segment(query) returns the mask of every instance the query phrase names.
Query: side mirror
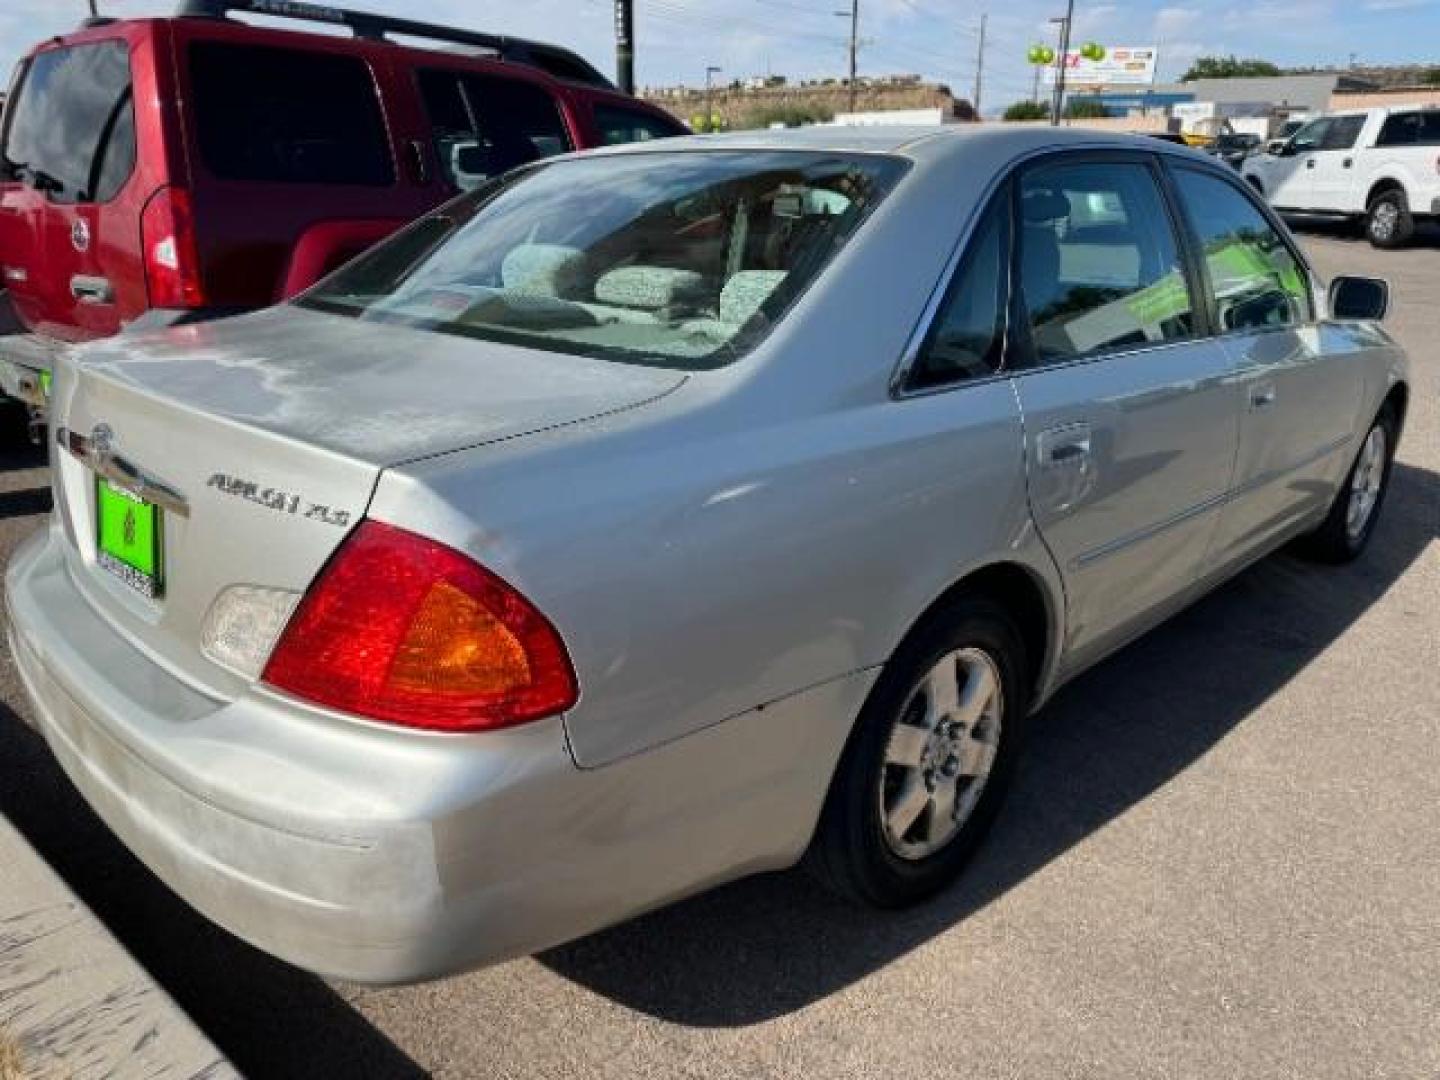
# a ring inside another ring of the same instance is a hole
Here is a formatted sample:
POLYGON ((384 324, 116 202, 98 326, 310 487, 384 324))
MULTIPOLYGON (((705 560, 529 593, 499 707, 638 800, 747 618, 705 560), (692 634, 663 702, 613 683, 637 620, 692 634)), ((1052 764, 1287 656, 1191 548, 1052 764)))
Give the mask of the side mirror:
POLYGON ((1330 317, 1337 320, 1381 320, 1387 315, 1390 299, 1390 287, 1385 279, 1354 276, 1339 276, 1331 282, 1328 295, 1330 317))

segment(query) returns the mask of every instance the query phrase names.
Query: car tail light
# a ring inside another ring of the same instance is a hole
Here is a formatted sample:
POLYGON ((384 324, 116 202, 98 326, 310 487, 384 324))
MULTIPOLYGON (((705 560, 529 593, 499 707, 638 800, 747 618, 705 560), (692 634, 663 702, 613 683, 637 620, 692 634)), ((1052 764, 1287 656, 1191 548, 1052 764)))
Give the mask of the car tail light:
POLYGON ((576 703, 578 690, 570 658, 554 626, 512 587, 454 549, 393 526, 366 519, 343 544, 300 603, 264 669, 263 680, 275 688, 324 706, 405 726, 450 731, 477 731, 512 726, 562 712, 576 703))
POLYGON ((141 216, 141 239, 149 302, 152 308, 191 308, 203 306, 206 301, 199 275, 199 264, 194 232, 192 205, 189 193, 185 188, 166 186, 158 190, 146 203, 141 216))

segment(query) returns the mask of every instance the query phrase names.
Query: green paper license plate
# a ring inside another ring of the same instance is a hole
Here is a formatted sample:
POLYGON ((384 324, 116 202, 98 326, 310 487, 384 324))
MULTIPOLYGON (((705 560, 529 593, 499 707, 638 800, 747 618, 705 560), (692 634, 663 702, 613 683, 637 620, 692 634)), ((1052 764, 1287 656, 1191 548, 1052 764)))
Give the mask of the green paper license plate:
POLYGON ((157 598, 162 592, 162 513, 160 509, 104 479, 97 479, 96 517, 97 531, 97 562, 148 598, 157 598))

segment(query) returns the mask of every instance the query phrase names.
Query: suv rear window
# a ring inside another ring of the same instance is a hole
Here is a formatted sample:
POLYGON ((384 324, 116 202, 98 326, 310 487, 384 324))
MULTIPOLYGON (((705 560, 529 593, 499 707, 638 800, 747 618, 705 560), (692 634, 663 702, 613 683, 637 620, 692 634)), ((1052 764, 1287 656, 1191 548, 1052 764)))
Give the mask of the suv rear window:
POLYGON ((201 158, 211 175, 226 180, 371 186, 388 186, 394 182, 393 164, 372 74, 362 59, 326 53, 198 41, 190 47, 190 72, 194 101, 194 120, 201 158))
POLYGON ((1440 145, 1440 110, 1420 112, 1398 113, 1387 118, 1377 140, 1377 146, 1403 146, 1410 145, 1431 146, 1440 145))
POLYGON ((678 122, 667 122, 648 113, 616 106, 596 104, 594 111, 595 121, 600 132, 602 145, 614 145, 670 137, 683 133, 678 122))
POLYGON ((570 150, 570 141, 554 99, 545 91, 524 81, 438 70, 420 71, 419 84, 431 126, 436 153, 447 180, 459 190, 469 190, 509 169, 570 150))
POLYGON ((55 202, 104 202, 114 197, 133 171, 135 156, 134 119, 128 44, 119 40, 41 51, 28 62, 7 113, 3 149, 3 178, 29 183, 46 191, 55 202))

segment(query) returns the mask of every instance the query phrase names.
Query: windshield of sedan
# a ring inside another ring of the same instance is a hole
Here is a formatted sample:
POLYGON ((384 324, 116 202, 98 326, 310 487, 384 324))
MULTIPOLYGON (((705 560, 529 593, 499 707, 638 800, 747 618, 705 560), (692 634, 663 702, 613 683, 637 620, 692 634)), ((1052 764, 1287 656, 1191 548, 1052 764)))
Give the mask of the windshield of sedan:
POLYGON ((730 362, 753 347, 842 246, 904 170, 898 158, 786 151, 648 152, 565 160, 523 169, 444 206, 320 283, 296 302, 303 306, 361 319, 635 363, 689 369, 710 368, 730 362))

